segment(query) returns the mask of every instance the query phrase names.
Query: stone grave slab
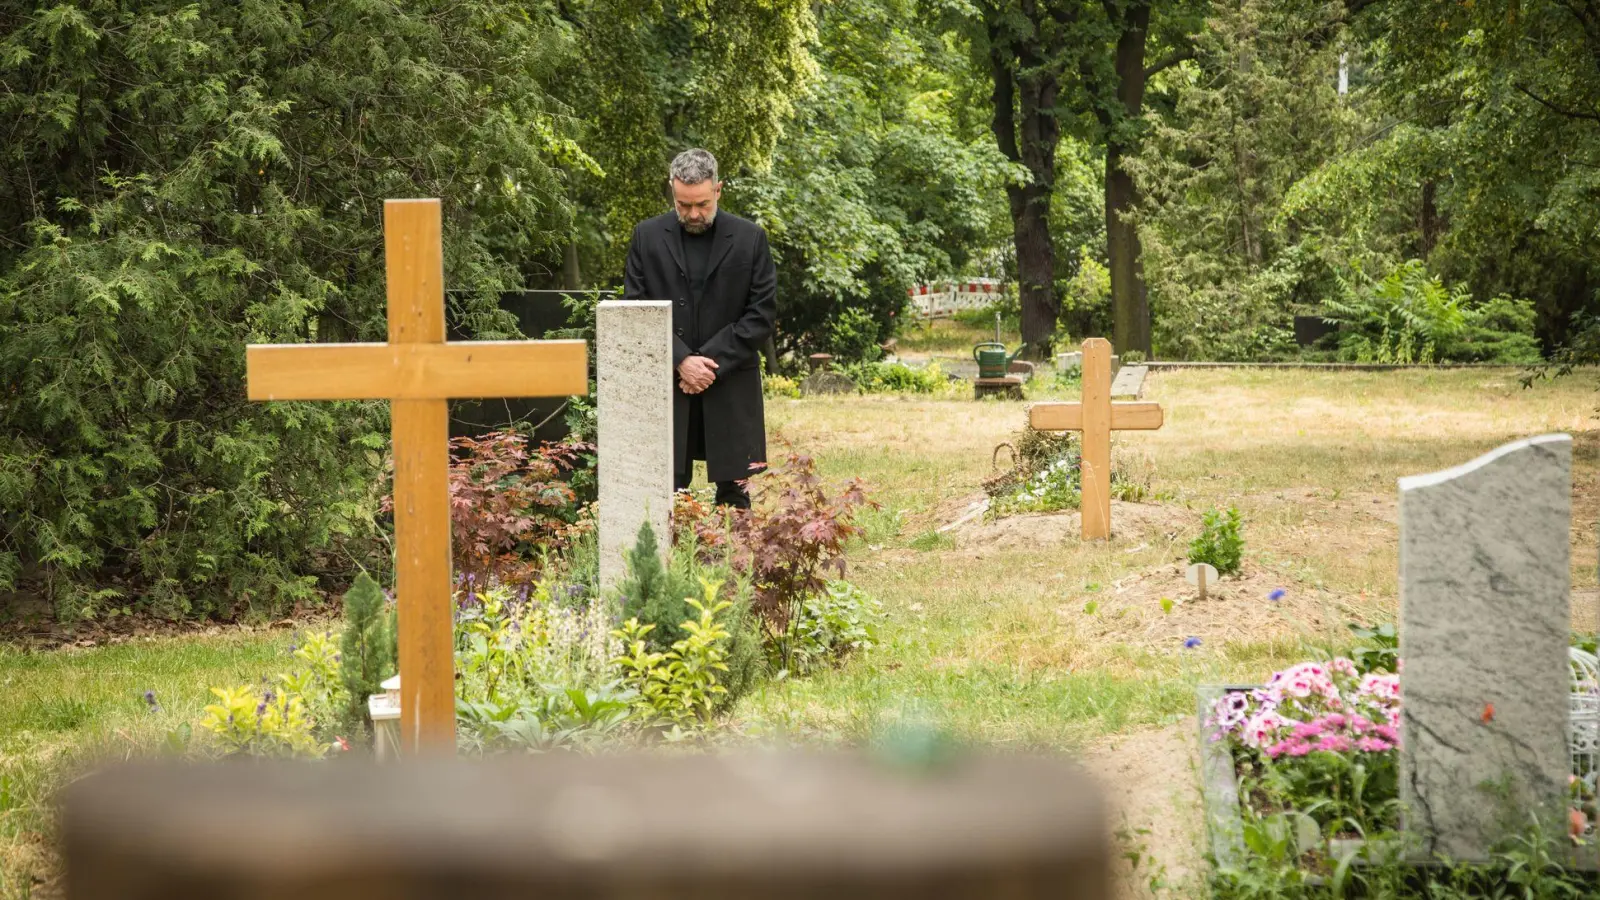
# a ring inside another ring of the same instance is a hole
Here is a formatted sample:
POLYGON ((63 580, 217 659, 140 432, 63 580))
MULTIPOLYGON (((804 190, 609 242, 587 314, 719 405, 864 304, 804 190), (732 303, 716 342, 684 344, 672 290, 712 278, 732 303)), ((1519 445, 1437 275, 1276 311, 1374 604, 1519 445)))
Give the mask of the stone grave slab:
POLYGON ((1142 393, 1142 387, 1148 371, 1148 367, 1141 365, 1128 365, 1121 368, 1117 373, 1113 381, 1111 392, 1112 398, 1123 397, 1131 397, 1137 399, 1142 393))
POLYGON ((1566 435, 1546 435, 1508 444, 1454 469, 1400 479, 1401 686, 1403 695, 1401 781, 1407 829, 1417 840, 1412 852, 1421 859, 1485 860, 1496 843, 1527 826, 1529 814, 1539 817, 1553 836, 1565 833, 1568 774, 1571 439, 1566 435))
POLYGON ((670 546, 669 524, 674 486, 673 381, 671 302, 649 300, 611 300, 598 304, 596 332, 598 469, 600 581, 602 589, 615 587, 626 574, 625 553, 635 545, 641 525, 649 522, 663 551, 670 546))

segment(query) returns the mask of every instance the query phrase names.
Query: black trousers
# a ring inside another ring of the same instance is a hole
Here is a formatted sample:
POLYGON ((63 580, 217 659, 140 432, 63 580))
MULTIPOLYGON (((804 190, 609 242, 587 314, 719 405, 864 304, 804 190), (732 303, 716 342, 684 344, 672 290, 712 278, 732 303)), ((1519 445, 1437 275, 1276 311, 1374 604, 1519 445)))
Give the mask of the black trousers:
MULTIPOLYGON (((690 487, 693 476, 693 462, 706 459, 703 408, 703 397, 691 396, 689 403, 688 440, 689 446, 685 461, 686 469, 675 474, 675 490, 685 490, 690 487)), ((716 481, 716 505, 745 509, 750 508, 751 503, 745 481, 716 481)))

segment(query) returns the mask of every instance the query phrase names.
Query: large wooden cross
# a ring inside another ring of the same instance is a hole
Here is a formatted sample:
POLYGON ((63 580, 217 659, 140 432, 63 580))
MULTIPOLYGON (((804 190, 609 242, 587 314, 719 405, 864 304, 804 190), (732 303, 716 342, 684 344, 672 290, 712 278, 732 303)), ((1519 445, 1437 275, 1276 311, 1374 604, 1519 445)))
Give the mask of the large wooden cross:
POLYGON ((247 348, 247 391, 251 401, 383 399, 391 400, 396 586, 399 615, 399 668, 402 675, 401 744, 403 751, 455 752, 455 720, 447 400, 456 398, 557 396, 587 393, 587 349, 583 340, 468 342, 445 341, 440 203, 435 199, 385 201, 384 234, 388 306, 388 342, 360 344, 252 345, 247 348))
POLYGON ((1090 338, 1082 344, 1082 373, 1081 402, 1036 403, 1029 409, 1030 427, 1043 431, 1081 431, 1081 533, 1084 540, 1108 539, 1110 531, 1110 439, 1112 430, 1155 430, 1163 425, 1163 409, 1155 402, 1111 402, 1110 343, 1102 338, 1090 338))

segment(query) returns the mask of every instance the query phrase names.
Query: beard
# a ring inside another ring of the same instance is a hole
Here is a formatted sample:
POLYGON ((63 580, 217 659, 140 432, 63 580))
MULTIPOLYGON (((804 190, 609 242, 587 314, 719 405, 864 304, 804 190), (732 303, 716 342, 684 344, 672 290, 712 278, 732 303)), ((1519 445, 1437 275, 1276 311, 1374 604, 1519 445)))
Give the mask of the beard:
POLYGON ((697 223, 692 222, 679 215, 680 224, 684 231, 690 234, 695 235, 703 234, 711 228, 714 224, 716 216, 714 211, 701 222, 697 223))

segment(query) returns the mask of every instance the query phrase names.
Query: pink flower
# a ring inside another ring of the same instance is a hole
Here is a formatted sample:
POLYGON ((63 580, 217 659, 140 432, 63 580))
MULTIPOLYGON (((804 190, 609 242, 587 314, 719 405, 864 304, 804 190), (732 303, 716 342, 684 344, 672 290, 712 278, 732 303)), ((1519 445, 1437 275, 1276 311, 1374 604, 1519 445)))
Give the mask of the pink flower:
POLYGON ((1304 756, 1309 750, 1309 745, 1304 741, 1291 738, 1279 742, 1267 749, 1268 757, 1275 759, 1284 755, 1304 756))
POLYGON ((1399 745, 1399 736, 1397 726, 1391 725, 1379 725, 1374 728, 1374 733, 1383 740, 1396 745, 1399 745))
POLYGON ((1333 734, 1323 736, 1314 749, 1335 752, 1347 752, 1351 747, 1351 742, 1346 736, 1333 734))
POLYGON ((1351 660, 1341 657, 1337 657, 1330 663, 1330 667, 1335 674, 1346 675, 1352 677, 1356 676, 1358 673, 1356 666, 1351 660))
POLYGON ((1326 728, 1341 729, 1347 725, 1347 717, 1341 714, 1336 713, 1325 716, 1320 720, 1326 728))
POLYGON ((1369 736, 1358 739, 1356 743, 1356 748, 1363 752, 1383 752, 1392 749, 1393 745, 1387 741, 1369 736))
POLYGON ((1242 739, 1247 746, 1260 748, 1266 745, 1287 724, 1283 718, 1273 711, 1267 710, 1259 713, 1248 721, 1244 726, 1242 733, 1242 739))
POLYGON ((1296 739, 1309 739, 1322 736, 1323 728, 1321 724, 1317 722, 1300 723, 1295 726, 1292 732, 1292 737, 1296 739))
POLYGON ((1399 700, 1400 692, 1399 680, 1397 675, 1385 675, 1374 673, 1368 673, 1362 680, 1358 689, 1359 693, 1382 699, 1391 700, 1399 700))

